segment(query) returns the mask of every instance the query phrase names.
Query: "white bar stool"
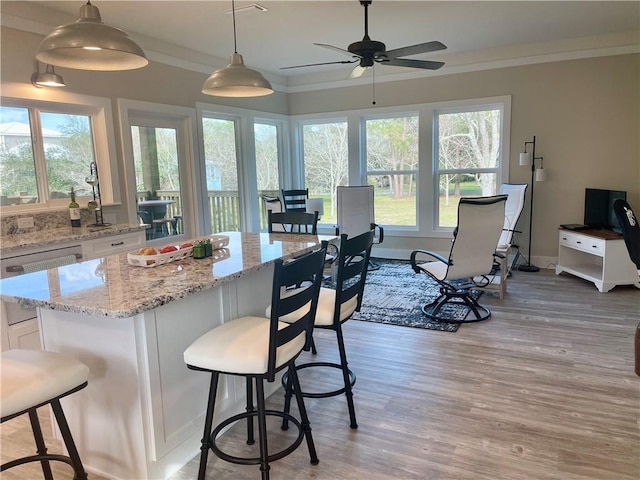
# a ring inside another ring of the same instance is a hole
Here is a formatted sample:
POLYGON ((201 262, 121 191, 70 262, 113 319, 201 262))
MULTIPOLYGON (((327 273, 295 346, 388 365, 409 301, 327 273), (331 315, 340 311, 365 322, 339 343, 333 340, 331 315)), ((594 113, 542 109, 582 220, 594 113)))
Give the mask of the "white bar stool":
POLYGON ((58 353, 42 351, 14 349, 3 352, 0 358, 1 363, 0 414, 2 423, 25 413, 29 415, 37 449, 37 454, 10 461, 0 466, 0 472, 26 463, 40 462, 45 480, 53 480, 49 461, 58 461, 69 464, 74 470, 74 480, 86 480, 87 476, 81 461, 60 403, 60 399, 84 388, 88 385, 89 370, 87 366, 77 360, 58 353), (69 456, 47 453, 36 409, 48 404, 51 406, 69 456))
POLYGON ((209 448, 222 459, 232 463, 248 465, 260 465, 261 480, 269 480, 270 463, 292 453, 306 438, 311 464, 317 464, 318 460, 309 422, 295 368, 295 361, 303 349, 308 349, 317 307, 327 242, 322 242, 322 247, 293 260, 275 262, 271 302, 273 308, 270 317, 245 316, 225 323, 205 333, 184 351, 184 361, 189 369, 211 373, 210 388, 201 451, 198 479, 204 480, 209 448), (213 418, 219 373, 246 377, 246 412, 230 417, 213 427, 213 418), (253 417, 257 417, 259 444, 259 455, 255 457, 244 457, 234 456, 222 451, 216 444, 216 436, 228 426, 240 420, 247 419, 247 445, 254 444, 253 417), (285 412, 265 409, 264 381, 273 382, 277 372, 287 369, 298 406, 300 420, 285 412), (267 416, 276 416, 285 419, 298 427, 298 435, 291 445, 276 453, 269 453, 267 443, 267 416), (257 413, 253 405, 253 386, 255 382, 256 388, 257 413))

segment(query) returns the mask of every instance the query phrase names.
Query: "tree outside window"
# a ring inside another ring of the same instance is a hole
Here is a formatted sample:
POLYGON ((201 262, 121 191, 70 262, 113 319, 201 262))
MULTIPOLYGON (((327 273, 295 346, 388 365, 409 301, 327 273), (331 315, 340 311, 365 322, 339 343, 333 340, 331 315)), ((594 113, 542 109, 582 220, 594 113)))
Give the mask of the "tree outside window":
POLYGON ((416 182, 419 161, 418 142, 419 137, 418 132, 419 121, 417 115, 395 117, 365 120, 366 140, 366 155, 367 183, 375 186, 375 208, 376 222, 384 225, 415 226, 417 215, 417 186, 416 182))
POLYGON ((217 233, 223 231, 240 231, 240 213, 238 191, 238 175, 236 141, 236 121, 219 118, 203 118, 203 133, 205 160, 208 208, 211 221, 211 233, 217 233))
POLYGON ((347 135, 348 131, 346 122, 332 122, 328 123, 307 124, 302 126, 302 134, 305 180, 305 185, 309 190, 309 196, 315 198, 322 198, 324 202, 324 214, 322 218, 322 223, 335 223, 337 218, 337 200, 336 195, 337 187, 347 185, 348 181, 348 140, 347 135))
POLYGON ((502 110, 497 108, 457 112, 437 112, 436 117, 437 133, 436 137, 438 157, 434 165, 434 171, 438 193, 436 201, 437 205, 437 227, 454 227, 457 223, 457 207, 461 196, 487 196, 496 194, 500 166, 501 152, 502 110))
POLYGON ((34 108, 1 106, 0 111, 0 190, 3 205, 31 203, 44 203, 51 199, 68 197, 72 187, 79 196, 89 196, 92 188, 84 181, 90 170, 90 165, 95 159, 95 151, 90 116, 69 113, 47 112, 34 108), (45 184, 38 184, 37 179, 39 171, 43 173, 45 184))

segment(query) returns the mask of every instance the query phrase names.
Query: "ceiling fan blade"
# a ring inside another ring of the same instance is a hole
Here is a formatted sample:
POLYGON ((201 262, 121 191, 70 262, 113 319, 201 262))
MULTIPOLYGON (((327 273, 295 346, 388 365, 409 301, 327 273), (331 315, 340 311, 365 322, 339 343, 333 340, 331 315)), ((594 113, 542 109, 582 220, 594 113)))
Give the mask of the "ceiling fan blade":
POLYGON ((335 64, 350 64, 355 63, 359 61, 360 60, 356 59, 353 60, 337 61, 307 64, 297 65, 294 66, 280 67, 280 69, 289 69, 305 67, 306 67, 335 64))
POLYGON ((344 49, 327 44, 318 43, 314 43, 314 45, 333 50, 351 57, 355 57, 360 58, 360 56, 349 51, 344 49))
POLYGON ((442 50, 447 48, 445 45, 438 41, 433 41, 424 43, 408 46, 386 51, 385 54, 387 58, 392 58, 408 56, 437 51, 442 50))
POLYGON ((363 67, 359 65, 356 65, 349 75, 349 78, 358 78, 362 76, 366 71, 368 67, 363 67))
POLYGON ((435 70, 441 68, 444 64, 444 62, 428 61, 421 60, 393 58, 388 60, 384 60, 379 63, 386 65, 400 66, 407 67, 418 68, 431 70, 435 70))

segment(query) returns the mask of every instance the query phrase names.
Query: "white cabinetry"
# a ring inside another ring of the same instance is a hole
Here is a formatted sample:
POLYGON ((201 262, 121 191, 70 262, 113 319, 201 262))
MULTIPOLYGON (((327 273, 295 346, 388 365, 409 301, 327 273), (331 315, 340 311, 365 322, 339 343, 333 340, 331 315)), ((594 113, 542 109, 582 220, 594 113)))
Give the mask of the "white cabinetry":
POLYGON ((593 282, 600 292, 607 292, 617 285, 624 285, 633 284, 640 289, 640 281, 637 268, 631 261, 623 238, 617 233, 605 230, 589 230, 577 232, 561 229, 559 233, 559 244, 558 263, 555 270, 556 274, 566 272, 587 280, 593 282))
MULTIPOLYGON (((16 263, 16 265, 53 258, 69 254, 82 252, 82 260, 104 257, 136 250, 145 245, 145 230, 135 231, 82 241, 80 245, 67 242, 61 242, 47 251, 43 251, 43 247, 34 247, 26 248, 14 257, 3 259, 3 269, 7 271, 7 265, 16 263)), ((2 342, 2 350, 18 348, 31 349, 41 349, 41 344, 35 309, 25 309, 16 303, 0 302, 0 314, 1 320, 0 335, 2 342)), ((10 275, 3 270, 3 274, 10 275)))
POLYGON ((139 231, 137 232, 110 236, 93 240, 89 240, 82 243, 83 259, 90 259, 109 256, 110 255, 125 253, 139 249, 146 244, 145 231, 139 231))
MULTIPOLYGON (((67 353, 81 359, 90 368, 89 386, 78 395, 72 395, 65 399, 65 412, 85 467, 92 472, 113 479, 135 479, 164 480, 198 454, 211 375, 187 369, 183 359, 183 351, 194 341, 210 329, 239 316, 248 315, 262 315, 270 300, 270 289, 264 287, 272 281, 274 267, 268 266, 244 276, 128 318, 99 317, 64 311, 40 309, 43 342, 45 349, 67 353)), ((246 407, 244 381, 239 377, 222 375, 217 396, 215 422, 242 412, 246 407)), ((264 385, 268 396, 280 387, 280 377, 275 382, 264 385)))
POLYGON ((37 313, 35 308, 25 308, 16 303, 0 302, 0 306, 2 318, 2 351, 19 348, 22 349, 41 350, 41 345, 38 326, 37 313), (7 324, 10 317, 13 322, 11 325, 7 324))

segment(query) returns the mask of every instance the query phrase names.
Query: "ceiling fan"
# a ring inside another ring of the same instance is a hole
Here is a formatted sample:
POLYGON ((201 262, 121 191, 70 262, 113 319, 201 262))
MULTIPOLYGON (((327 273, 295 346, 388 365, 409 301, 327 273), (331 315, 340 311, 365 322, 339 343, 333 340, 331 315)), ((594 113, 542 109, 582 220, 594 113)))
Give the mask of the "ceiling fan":
POLYGON ((287 69, 334 64, 349 64, 358 63, 350 74, 350 78, 357 78, 364 74, 367 68, 374 66, 374 62, 384 65, 389 65, 434 70, 441 68, 445 64, 443 62, 398 58, 402 57, 426 53, 446 49, 445 45, 438 41, 434 41, 412 45, 391 50, 386 50, 386 45, 380 41, 371 40, 368 34, 368 8, 373 0, 360 0, 360 4, 364 7, 364 27, 365 33, 363 39, 349 45, 347 50, 327 44, 314 43, 314 45, 333 50, 353 58, 349 60, 317 63, 284 67, 280 69, 287 69))

